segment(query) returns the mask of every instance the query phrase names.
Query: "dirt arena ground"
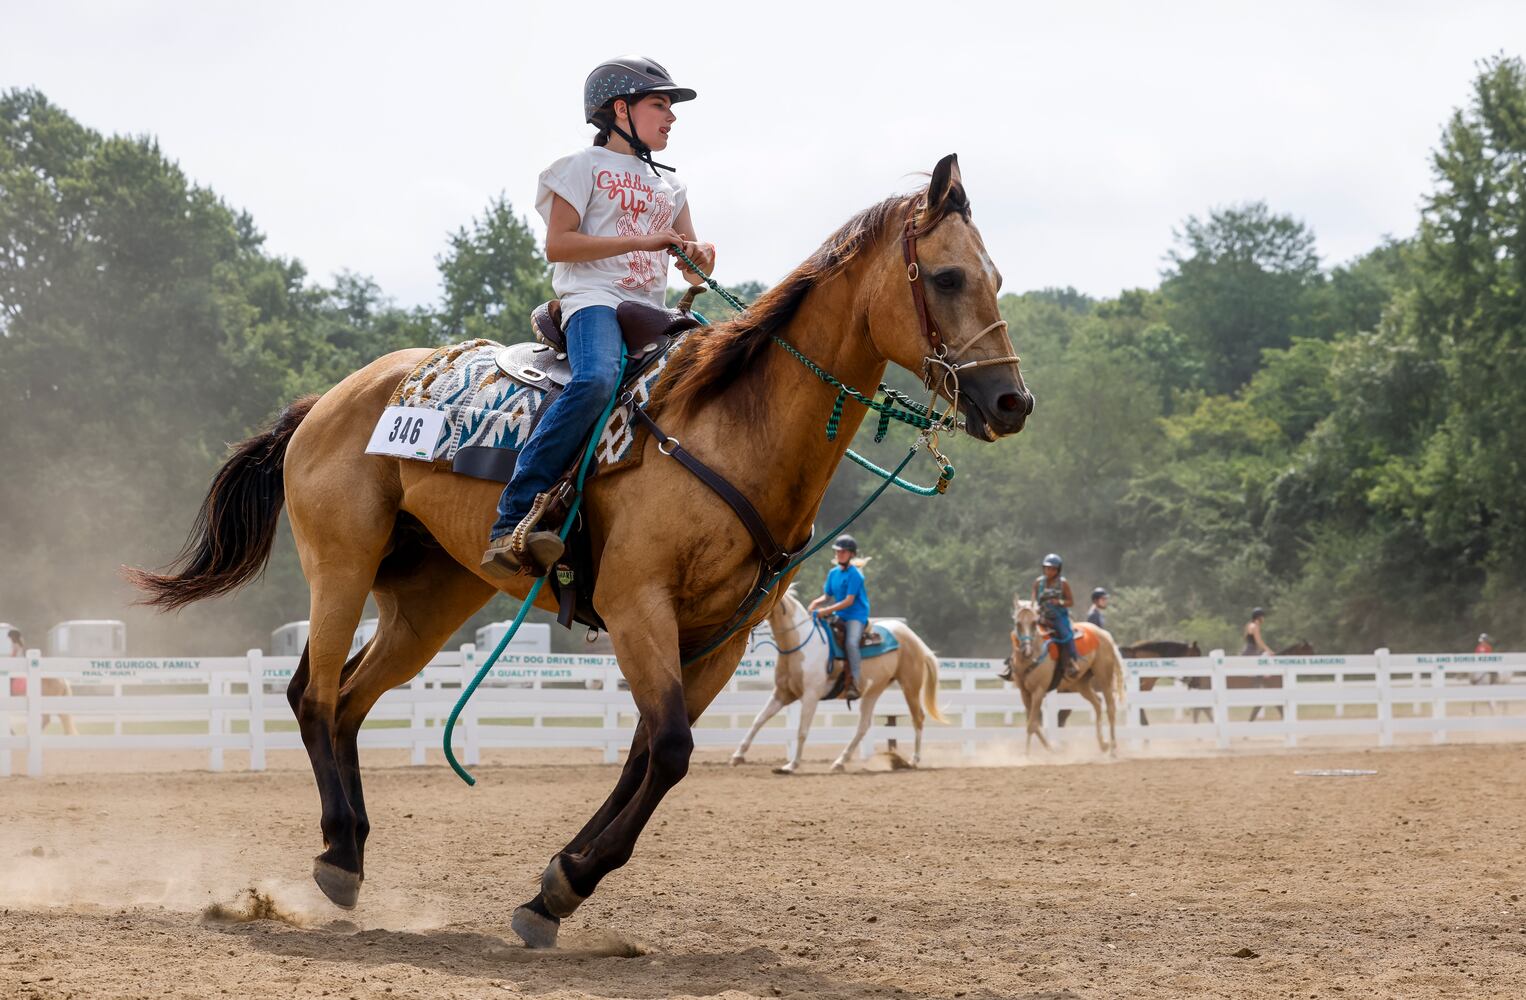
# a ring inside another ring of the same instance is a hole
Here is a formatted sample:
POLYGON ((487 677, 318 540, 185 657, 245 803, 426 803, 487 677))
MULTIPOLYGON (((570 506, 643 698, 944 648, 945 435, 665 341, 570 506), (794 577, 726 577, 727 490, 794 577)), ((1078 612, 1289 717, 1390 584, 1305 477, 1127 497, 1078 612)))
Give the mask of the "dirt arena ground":
POLYGON ((367 790, 374 826, 361 907, 349 915, 326 906, 305 875, 318 841, 312 778, 295 765, 263 773, 83 774, 0 780, 0 997, 474 997, 602 998, 1511 997, 1526 996, 1526 775, 1519 744, 1451 748, 1309 752, 1092 764, 856 773, 775 778, 763 762, 736 769, 702 762, 663 806, 632 861, 565 925, 561 951, 527 953, 506 926, 548 858, 608 790, 616 771, 598 764, 485 766, 471 790, 441 767, 371 769, 367 790), (1295 769, 1375 768, 1369 777, 1297 777, 1295 769))

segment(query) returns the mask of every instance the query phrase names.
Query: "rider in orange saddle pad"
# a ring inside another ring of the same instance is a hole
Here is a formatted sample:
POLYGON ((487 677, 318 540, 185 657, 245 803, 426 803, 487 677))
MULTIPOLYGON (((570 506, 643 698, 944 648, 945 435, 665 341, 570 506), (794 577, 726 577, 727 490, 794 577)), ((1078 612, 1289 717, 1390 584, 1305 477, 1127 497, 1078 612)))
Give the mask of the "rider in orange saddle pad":
MULTIPOLYGON (((1078 636, 1071 623, 1068 609, 1075 603, 1068 580, 1061 575, 1063 564, 1060 555, 1052 553, 1043 558, 1042 575, 1033 583, 1033 599, 1039 607, 1042 625, 1050 645, 1049 654, 1052 659, 1057 659, 1065 678, 1073 680, 1080 676, 1076 663, 1082 654, 1078 647, 1078 636)), ((1096 637, 1087 631, 1089 646, 1087 653, 1096 649, 1096 637)))

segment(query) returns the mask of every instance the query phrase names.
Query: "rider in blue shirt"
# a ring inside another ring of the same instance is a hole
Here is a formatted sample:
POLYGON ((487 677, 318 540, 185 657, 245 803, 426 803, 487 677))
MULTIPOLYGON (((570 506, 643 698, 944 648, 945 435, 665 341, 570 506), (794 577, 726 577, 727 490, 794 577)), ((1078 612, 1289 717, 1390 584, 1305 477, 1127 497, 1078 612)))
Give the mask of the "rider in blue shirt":
POLYGON ((861 689, 861 652, 860 643, 869 621, 870 609, 863 573, 855 561, 858 548, 855 538, 844 534, 834 542, 833 549, 837 565, 827 575, 822 594, 811 602, 809 609, 812 613, 826 615, 835 614, 844 622, 846 629, 844 654, 848 663, 851 679, 851 693, 845 689, 844 695, 850 699, 857 698, 861 689))

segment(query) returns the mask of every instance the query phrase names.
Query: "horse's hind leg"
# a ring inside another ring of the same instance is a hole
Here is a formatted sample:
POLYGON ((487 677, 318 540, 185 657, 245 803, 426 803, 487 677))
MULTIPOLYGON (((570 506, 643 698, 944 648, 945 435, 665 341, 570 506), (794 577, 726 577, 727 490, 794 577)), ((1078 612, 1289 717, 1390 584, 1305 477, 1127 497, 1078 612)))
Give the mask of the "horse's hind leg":
MULTIPOLYGON (((1102 695, 1105 702, 1108 716, 1109 739, 1108 753, 1116 758, 1118 754, 1118 741, 1116 731, 1117 701, 1113 685, 1110 683, 1103 688, 1102 695)), ((1119 665, 1113 669, 1122 669, 1119 665)))
POLYGON ((1101 705, 1096 693, 1091 688, 1090 683, 1083 683, 1078 689, 1078 693, 1087 701, 1090 706, 1094 721, 1095 734, 1101 751, 1106 752, 1109 746, 1103 736, 1101 705))
POLYGON ((384 562, 374 590, 379 612, 378 629, 353 670, 346 669, 337 710, 334 749, 347 800, 355 816, 354 839, 357 878, 364 879, 364 850, 370 827, 364 801, 358 753, 358 732, 368 712, 385 692, 415 677, 449 638, 451 634, 491 597, 495 589, 434 548, 420 558, 408 558, 402 566, 393 562, 405 553, 397 551, 384 562))
POLYGON ((359 495, 361 483, 355 483, 356 495, 333 501, 320 491, 309 497, 288 475, 288 511, 303 568, 312 592, 305 683, 297 695, 295 676, 288 696, 296 695, 296 714, 302 739, 309 756, 321 803, 320 826, 326 848, 314 860, 314 878, 328 897, 340 907, 354 906, 362 877, 355 834, 357 818, 347 796, 335 749, 336 721, 340 689, 355 631, 393 531, 396 509, 359 495))
POLYGON ((914 768, 920 765, 925 717, 925 710, 922 700, 922 684, 921 669, 905 670, 898 680, 907 704, 908 712, 911 718, 915 733, 913 754, 909 763, 914 768))

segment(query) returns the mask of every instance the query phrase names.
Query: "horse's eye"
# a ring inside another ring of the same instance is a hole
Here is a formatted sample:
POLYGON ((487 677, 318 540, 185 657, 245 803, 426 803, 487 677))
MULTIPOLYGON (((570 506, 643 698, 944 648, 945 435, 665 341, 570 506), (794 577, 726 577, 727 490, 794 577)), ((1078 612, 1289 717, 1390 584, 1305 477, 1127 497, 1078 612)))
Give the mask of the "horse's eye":
POLYGON ((957 291, 964 286, 964 275, 961 269, 955 268, 949 268, 935 273, 932 278, 933 285, 940 290, 950 292, 957 291))

